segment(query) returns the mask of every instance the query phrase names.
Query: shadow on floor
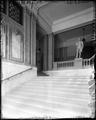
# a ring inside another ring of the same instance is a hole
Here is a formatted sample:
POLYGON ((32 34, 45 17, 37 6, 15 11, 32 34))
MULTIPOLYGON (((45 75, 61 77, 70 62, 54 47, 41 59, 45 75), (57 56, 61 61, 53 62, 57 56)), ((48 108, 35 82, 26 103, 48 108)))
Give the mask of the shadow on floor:
POLYGON ((45 73, 41 71, 37 71, 37 76, 50 76, 45 73))

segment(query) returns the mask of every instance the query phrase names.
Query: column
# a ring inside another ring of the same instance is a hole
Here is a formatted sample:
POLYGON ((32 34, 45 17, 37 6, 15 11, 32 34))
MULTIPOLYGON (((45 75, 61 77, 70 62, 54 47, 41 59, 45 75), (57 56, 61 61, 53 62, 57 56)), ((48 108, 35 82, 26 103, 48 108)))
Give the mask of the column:
POLYGON ((54 35, 52 35, 52 69, 54 66, 54 35))
POLYGON ((52 47, 53 39, 51 38, 53 38, 52 34, 49 34, 48 37, 48 70, 52 70, 52 66, 53 62, 52 64, 53 60, 53 47, 52 49, 53 45, 52 47))
POLYGON ((24 63, 26 63, 26 56, 25 52, 26 52, 25 48, 26 44, 25 46, 26 42, 26 18, 27 20, 26 15, 26 8, 24 8, 24 15, 23 13, 24 20, 24 24, 23 22, 24 26, 24 63))
POLYGON ((43 62, 44 60, 43 65, 43 70, 47 70, 48 68, 48 50, 47 52, 48 48, 48 43, 47 45, 48 40, 48 36, 46 34, 44 37, 44 53, 43 62))
POLYGON ((35 67, 36 67, 36 21, 35 16, 32 15, 31 18, 31 65, 35 67))
POLYGON ((31 54, 31 44, 30 46, 31 42, 31 38, 30 33, 31 35, 31 31, 30 24, 31 26, 30 14, 31 14, 26 8, 24 11, 24 63, 30 65, 31 63, 31 56, 30 58, 31 54))

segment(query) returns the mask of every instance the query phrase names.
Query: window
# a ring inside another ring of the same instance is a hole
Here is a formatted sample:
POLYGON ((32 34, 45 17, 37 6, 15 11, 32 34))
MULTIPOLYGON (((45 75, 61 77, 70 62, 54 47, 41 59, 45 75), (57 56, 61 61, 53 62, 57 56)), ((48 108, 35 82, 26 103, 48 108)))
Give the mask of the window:
POLYGON ((7 0, 3 1, 5 0, 1 0, 0 3, 1 10, 0 8, 1 12, 2 12, 6 14, 7 4, 7 0))
POLYGON ((23 62, 23 35, 21 31, 15 28, 10 28, 10 59, 13 60, 21 62, 23 62))
POLYGON ((17 3, 13 1, 9 1, 9 10, 8 14, 9 12, 9 17, 10 17, 17 22, 22 25, 23 23, 23 8, 17 3))

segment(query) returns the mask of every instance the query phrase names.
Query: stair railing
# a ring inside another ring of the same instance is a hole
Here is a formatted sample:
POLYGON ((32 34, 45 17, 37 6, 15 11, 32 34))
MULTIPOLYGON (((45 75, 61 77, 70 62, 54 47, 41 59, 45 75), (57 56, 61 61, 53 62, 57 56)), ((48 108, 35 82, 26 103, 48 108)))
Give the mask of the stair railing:
POLYGON ((15 74, 2 80, 2 81, 9 80, 11 79, 9 78, 12 78, 21 74, 25 73, 27 71, 32 70, 32 68, 28 68, 30 69, 27 69, 18 73, 15 74))
POLYGON ((74 65, 74 60, 70 60, 72 61, 67 61, 57 62, 57 69, 60 68, 64 68, 73 67, 74 65))
MULTIPOLYGON (((72 61, 62 61, 54 62, 54 69, 57 69, 62 68, 60 69, 65 68, 74 67, 74 60, 70 60, 72 61)), ((91 58, 87 59, 82 59, 82 67, 86 67, 91 66, 95 63, 94 62, 95 53, 91 58)))
POLYGON ((90 66, 94 64, 94 61, 95 53, 91 58, 87 59, 83 59, 82 62, 82 66, 85 67, 90 66))

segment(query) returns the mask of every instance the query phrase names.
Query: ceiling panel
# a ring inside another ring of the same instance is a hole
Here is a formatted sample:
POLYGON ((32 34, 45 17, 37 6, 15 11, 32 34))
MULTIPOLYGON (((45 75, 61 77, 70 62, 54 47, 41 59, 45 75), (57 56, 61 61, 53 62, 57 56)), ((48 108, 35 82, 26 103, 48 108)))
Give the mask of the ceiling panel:
POLYGON ((93 6, 93 2, 92 1, 88 2, 84 2, 76 3, 74 2, 70 4, 66 2, 62 2, 64 1, 60 2, 52 2, 48 4, 47 5, 40 8, 39 10, 39 14, 44 17, 45 16, 43 15, 48 16, 44 18, 48 21, 49 19, 50 22, 48 23, 54 23, 52 22, 62 18, 66 17, 75 13, 78 12, 82 11, 89 8, 93 6))

